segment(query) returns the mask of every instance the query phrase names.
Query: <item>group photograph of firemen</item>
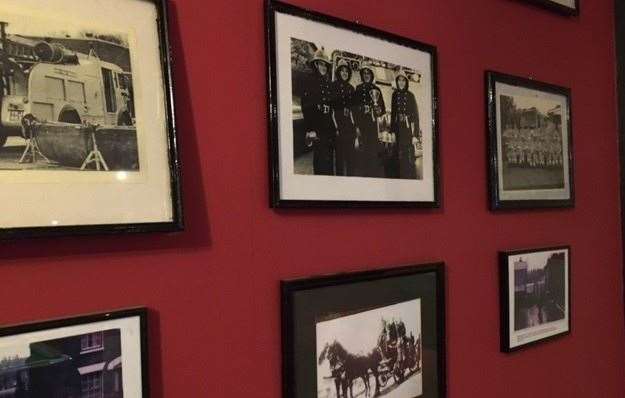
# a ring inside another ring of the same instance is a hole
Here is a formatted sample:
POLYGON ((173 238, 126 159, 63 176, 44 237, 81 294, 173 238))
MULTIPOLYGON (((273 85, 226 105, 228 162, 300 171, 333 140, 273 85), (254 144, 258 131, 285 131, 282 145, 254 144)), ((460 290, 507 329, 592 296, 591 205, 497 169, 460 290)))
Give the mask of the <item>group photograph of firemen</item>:
POLYGON ((419 75, 414 71, 403 67, 340 50, 330 51, 322 46, 302 40, 292 39, 293 116, 294 136, 294 161, 296 174, 405 179, 422 179, 422 131, 420 126, 418 101, 416 95, 419 75))
POLYGON ((506 189, 559 188, 564 187, 564 167, 561 108, 556 103, 548 103, 539 99, 529 101, 525 98, 501 95, 500 104, 502 124, 501 143, 504 185, 506 189), (519 106, 520 101, 524 106, 519 106))

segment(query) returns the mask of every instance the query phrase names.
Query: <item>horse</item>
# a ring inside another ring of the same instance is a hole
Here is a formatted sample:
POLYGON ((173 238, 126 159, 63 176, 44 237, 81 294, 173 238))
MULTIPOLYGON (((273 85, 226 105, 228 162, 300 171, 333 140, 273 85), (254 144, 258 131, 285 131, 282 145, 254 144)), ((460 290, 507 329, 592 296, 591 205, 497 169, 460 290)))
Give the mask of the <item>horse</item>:
MULTIPOLYGON (((362 378, 365 388, 365 397, 371 397, 371 388, 369 380, 369 370, 371 370, 375 377, 376 383, 375 395, 379 395, 378 368, 379 363, 381 360, 381 356, 375 348, 369 355, 351 354, 340 343, 335 340, 332 344, 326 343, 319 357, 318 363, 321 364, 327 359, 334 374, 334 369, 338 369, 342 367, 344 369, 345 381, 347 388, 343 390, 345 398, 354 397, 353 390, 353 381, 358 378, 362 378), (345 393, 349 391, 349 396, 345 393)), ((340 384, 335 376, 335 385, 337 388, 337 397, 340 397, 338 385, 340 384)))

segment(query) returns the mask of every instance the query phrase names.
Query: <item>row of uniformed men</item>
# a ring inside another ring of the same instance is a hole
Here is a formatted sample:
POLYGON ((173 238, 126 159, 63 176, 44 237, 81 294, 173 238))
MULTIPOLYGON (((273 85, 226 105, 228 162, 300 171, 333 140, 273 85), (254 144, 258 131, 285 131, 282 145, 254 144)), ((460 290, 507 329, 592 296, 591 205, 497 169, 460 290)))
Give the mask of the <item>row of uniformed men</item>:
MULTIPOLYGON (((350 82, 352 73, 351 69, 346 61, 342 60, 337 63, 336 78, 332 82, 331 75, 332 63, 321 47, 310 62, 313 72, 305 85, 301 99, 303 116, 307 132, 307 138, 313 142, 313 170, 315 175, 339 175, 377 177, 380 169, 379 146, 381 137, 378 119, 386 113, 386 107, 381 90, 375 83, 373 66, 363 62, 360 67, 361 83, 354 88, 350 82)), ((409 91, 409 79, 401 69, 396 76, 396 88, 392 96, 390 132, 395 142, 383 173, 385 177, 398 178, 416 178, 415 157, 414 145, 420 140, 419 117, 417 104, 413 93, 409 91)))

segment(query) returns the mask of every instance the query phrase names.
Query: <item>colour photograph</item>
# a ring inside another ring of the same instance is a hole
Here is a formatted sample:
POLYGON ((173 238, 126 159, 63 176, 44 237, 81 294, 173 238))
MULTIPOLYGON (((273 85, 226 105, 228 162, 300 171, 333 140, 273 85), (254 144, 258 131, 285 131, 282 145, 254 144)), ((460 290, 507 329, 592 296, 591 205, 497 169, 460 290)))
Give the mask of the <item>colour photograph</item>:
POLYGON ((502 272, 502 291, 504 295, 502 303, 502 347, 506 350, 512 350, 530 343, 566 333, 570 330, 570 278, 569 274, 570 254, 568 247, 559 248, 531 250, 500 253, 502 272))

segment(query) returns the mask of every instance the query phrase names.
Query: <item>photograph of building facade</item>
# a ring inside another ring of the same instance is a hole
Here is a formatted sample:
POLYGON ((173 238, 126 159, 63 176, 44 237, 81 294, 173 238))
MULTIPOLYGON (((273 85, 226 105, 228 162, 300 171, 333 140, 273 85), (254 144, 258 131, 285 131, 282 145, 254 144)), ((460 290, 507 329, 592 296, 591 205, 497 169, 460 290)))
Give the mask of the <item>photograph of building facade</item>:
POLYGON ((566 302, 565 293, 566 289, 565 252, 558 252, 551 255, 544 264, 535 264, 529 255, 525 258, 521 258, 514 263, 514 297, 515 307, 514 326, 516 331, 564 319, 566 312, 566 302))
POLYGON ((30 355, 25 358, 6 358, 0 362, 0 397, 5 398, 123 398, 121 339, 119 328, 87 334, 31 343, 28 348, 30 355), (8 366, 1 366, 4 362, 8 366))

